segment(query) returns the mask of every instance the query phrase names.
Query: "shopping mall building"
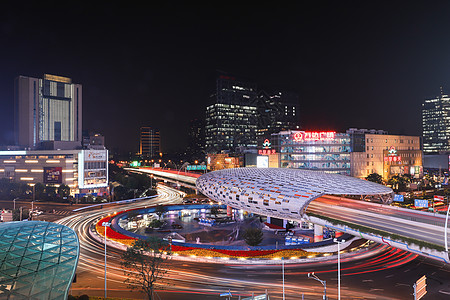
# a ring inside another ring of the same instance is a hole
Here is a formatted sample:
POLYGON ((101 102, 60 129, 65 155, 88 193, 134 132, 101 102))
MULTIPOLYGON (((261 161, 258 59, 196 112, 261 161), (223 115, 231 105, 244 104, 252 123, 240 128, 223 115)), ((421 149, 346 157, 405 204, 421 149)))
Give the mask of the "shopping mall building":
POLYGON ((89 194, 100 196, 108 194, 108 150, 104 149, 82 149, 78 150, 36 150, 28 151, 24 150, 0 151, 0 178, 7 178, 16 182, 23 182, 32 185, 38 183, 56 186, 63 184, 70 186, 71 194, 75 196, 81 196, 89 194))
POLYGON ((386 131, 358 129, 352 128, 343 133, 328 131, 319 132, 301 131, 283 131, 272 135, 271 140, 265 140, 258 150, 258 167, 272 167, 315 170, 352 176, 359 178, 363 178, 372 173, 378 173, 386 180, 395 175, 409 174, 417 178, 423 175, 422 154, 420 136, 389 135, 386 131))

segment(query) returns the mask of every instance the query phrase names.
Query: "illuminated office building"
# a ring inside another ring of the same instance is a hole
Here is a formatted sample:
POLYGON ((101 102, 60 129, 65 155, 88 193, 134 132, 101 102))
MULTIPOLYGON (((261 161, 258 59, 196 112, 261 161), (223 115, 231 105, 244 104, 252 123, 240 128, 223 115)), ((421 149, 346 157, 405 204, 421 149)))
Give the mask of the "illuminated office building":
POLYGON ((444 94, 441 87, 441 92, 438 97, 430 99, 426 99, 422 106, 422 119, 423 141, 423 149, 424 153, 436 153, 444 151, 450 151, 450 99, 449 95, 444 94))
POLYGON ((205 141, 206 149, 207 153, 217 153, 224 150, 234 151, 238 147, 252 147, 256 149, 257 111, 256 102, 256 84, 237 79, 229 76, 222 75, 217 78, 216 85, 216 91, 212 98, 214 103, 208 106, 206 110, 205 141))
MULTIPOLYGON (((70 78, 59 76, 44 74, 43 78, 35 78, 23 76, 19 76, 15 81, 15 126, 16 144, 22 147, 29 148, 36 148, 41 147, 41 144, 47 142, 54 142, 59 145, 63 142, 72 144, 69 148, 81 147, 82 137, 82 86, 79 84, 74 84, 70 78)), ((57 145, 56 148, 62 148, 57 145)))
POLYGON ((149 127, 141 127, 140 130, 140 155, 145 158, 151 158, 157 156, 161 152, 160 143, 160 134, 159 130, 149 127))

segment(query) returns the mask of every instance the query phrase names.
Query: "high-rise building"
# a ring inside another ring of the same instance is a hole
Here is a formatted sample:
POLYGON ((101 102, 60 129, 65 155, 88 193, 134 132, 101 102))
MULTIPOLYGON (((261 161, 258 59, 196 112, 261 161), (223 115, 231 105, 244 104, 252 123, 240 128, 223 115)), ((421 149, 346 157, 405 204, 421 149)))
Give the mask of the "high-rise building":
POLYGON ((188 143, 186 153, 190 160, 203 160, 205 157, 204 145, 205 135, 205 124, 204 120, 200 119, 194 119, 190 121, 188 135, 188 143))
POLYGON ((23 147, 32 148, 39 148, 43 142, 72 142, 73 147, 81 146, 82 134, 82 86, 79 84, 74 84, 70 78, 59 76, 44 74, 43 78, 35 78, 23 76, 19 76, 15 81, 15 124, 16 144, 23 147))
POLYGON ((258 124, 257 134, 258 146, 262 145, 266 139, 270 139, 271 134, 283 131, 299 129, 298 122, 299 117, 298 100, 298 94, 278 91, 270 92, 262 91, 258 93, 257 102, 258 124))
POLYGON ((450 151, 450 96, 443 93, 442 86, 440 95, 435 98, 430 99, 426 99, 422 106, 423 149, 424 153, 437 153, 443 151, 450 151))
POLYGON ((157 156, 161 151, 160 142, 160 131, 151 127, 141 127, 140 130, 140 150, 139 154, 143 157, 149 158, 157 156))
POLYGON ((256 150, 257 110, 256 104, 257 88, 256 84, 244 80, 240 80, 230 76, 220 75, 216 81, 216 92, 212 95, 213 103, 206 108, 205 142, 207 153, 217 153, 224 150, 229 150, 233 151, 238 147, 254 147, 256 150))

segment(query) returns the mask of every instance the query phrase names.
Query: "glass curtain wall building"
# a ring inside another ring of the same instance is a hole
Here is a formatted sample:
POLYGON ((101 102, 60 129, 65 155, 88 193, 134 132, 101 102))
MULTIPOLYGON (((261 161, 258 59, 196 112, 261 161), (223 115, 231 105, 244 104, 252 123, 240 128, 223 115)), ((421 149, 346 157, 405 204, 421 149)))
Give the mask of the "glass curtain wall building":
POLYGON ((423 141, 423 149, 424 153, 437 153, 441 151, 450 151, 450 99, 449 95, 444 94, 442 88, 439 96, 431 99, 426 99, 422 106, 422 119, 423 141))
POLYGON ((326 132, 285 131, 272 135, 272 140, 275 141, 275 148, 280 157, 280 167, 285 168, 315 170, 346 175, 351 175, 351 160, 350 156, 351 150, 351 143, 350 135, 346 133, 326 132))
POLYGON ((217 153, 223 150, 229 150, 233 151, 238 147, 253 147, 256 149, 257 112, 256 103, 256 84, 237 79, 230 76, 220 75, 216 81, 216 92, 212 97, 214 103, 206 108, 205 141, 207 153, 217 153))
POLYGON ((257 101, 258 125, 257 134, 258 146, 261 146, 265 140, 271 138, 271 134, 281 132, 279 131, 294 130, 299 129, 298 123, 299 115, 298 102, 299 100, 298 95, 294 93, 283 92, 279 91, 265 92, 267 91, 262 91, 258 94, 257 101))

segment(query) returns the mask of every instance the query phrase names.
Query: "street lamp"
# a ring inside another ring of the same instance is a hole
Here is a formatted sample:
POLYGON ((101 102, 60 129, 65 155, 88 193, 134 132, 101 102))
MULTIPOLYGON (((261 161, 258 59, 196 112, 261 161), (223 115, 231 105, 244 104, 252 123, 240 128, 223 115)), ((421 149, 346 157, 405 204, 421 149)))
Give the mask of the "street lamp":
POLYGON ((104 244, 105 248, 104 249, 104 257, 105 261, 104 264, 105 268, 104 273, 104 286, 105 292, 104 290, 105 298, 106 300, 107 296, 107 264, 106 247, 107 229, 111 224, 110 222, 103 222, 102 225, 105 229, 104 244))
POLYGON ((308 278, 311 278, 320 282, 324 287, 324 291, 323 300, 326 300, 327 299, 326 294, 326 281, 324 280, 320 280, 314 273, 314 272, 312 273, 308 273, 308 278))
POLYGON ((444 232, 445 250, 448 257, 448 243, 447 230, 449 214, 450 206, 448 204, 448 196, 447 198, 447 211, 445 225, 444 232))
POLYGON ((280 258, 282 259, 282 274, 283 290, 283 300, 285 300, 285 283, 284 268, 284 257, 280 258))
POLYGON ((338 262, 338 300, 340 300, 340 244, 345 242, 345 240, 341 240, 340 242, 337 238, 334 238, 333 242, 337 243, 338 262))

